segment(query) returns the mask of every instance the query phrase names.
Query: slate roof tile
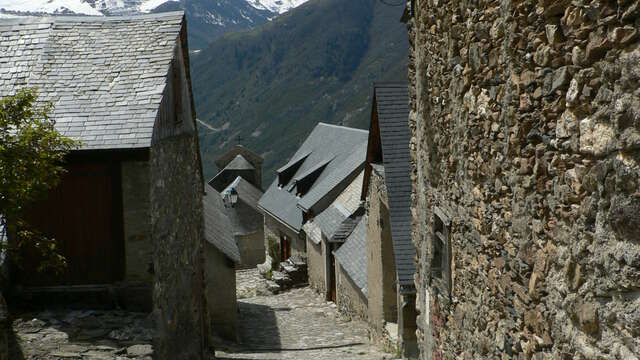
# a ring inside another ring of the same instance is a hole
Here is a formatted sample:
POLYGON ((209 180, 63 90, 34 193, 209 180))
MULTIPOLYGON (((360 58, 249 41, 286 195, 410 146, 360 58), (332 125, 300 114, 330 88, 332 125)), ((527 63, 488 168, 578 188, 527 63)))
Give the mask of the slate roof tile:
POLYGON ((409 102, 407 83, 375 83, 374 88, 374 96, 377 107, 382 153, 389 206, 392 239, 396 261, 396 270, 399 284, 405 286, 413 286, 413 276, 415 272, 415 266, 414 262, 415 250, 411 238, 411 228, 412 224, 410 207, 411 197, 410 166, 410 157, 409 148, 410 134, 408 124, 409 102))
POLYGON ((13 94, 22 87, 38 87, 40 101, 50 101, 55 105, 51 117, 58 121, 57 128, 64 134, 82 141, 82 149, 136 148, 150 146, 153 127, 164 89, 168 72, 183 20, 182 11, 156 14, 126 17, 69 17, 65 16, 14 18, 0 18, 0 97, 13 94), (115 129, 128 129, 127 135, 97 137, 115 129), (96 128, 101 132, 82 131, 96 128))
POLYGON ((332 190, 344 185, 346 187, 345 181, 362 169, 365 160, 368 131, 334 125, 319 123, 298 149, 286 165, 278 170, 282 171, 296 162, 301 161, 300 165, 287 184, 279 188, 277 177, 272 183, 260 200, 259 206, 277 219, 296 231, 300 231, 302 227, 302 213, 301 208, 309 208, 331 194, 332 190), (289 191, 296 178, 314 168, 331 158, 331 160, 322 171, 309 190, 298 199, 294 191, 289 191))
POLYGON ((361 289, 362 293, 366 296, 368 291, 367 282, 367 266, 366 243, 366 232, 367 216, 358 217, 358 221, 353 230, 346 239, 345 243, 338 249, 334 253, 336 260, 343 268, 354 283, 361 289))

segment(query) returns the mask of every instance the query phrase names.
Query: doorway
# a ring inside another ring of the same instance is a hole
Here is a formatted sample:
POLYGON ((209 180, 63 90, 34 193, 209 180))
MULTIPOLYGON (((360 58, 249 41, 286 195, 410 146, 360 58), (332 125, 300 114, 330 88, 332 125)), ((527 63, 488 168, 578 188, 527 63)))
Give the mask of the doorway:
POLYGON ((290 238, 285 235, 281 235, 280 238, 280 255, 281 261, 286 261, 291 255, 291 247, 290 238))

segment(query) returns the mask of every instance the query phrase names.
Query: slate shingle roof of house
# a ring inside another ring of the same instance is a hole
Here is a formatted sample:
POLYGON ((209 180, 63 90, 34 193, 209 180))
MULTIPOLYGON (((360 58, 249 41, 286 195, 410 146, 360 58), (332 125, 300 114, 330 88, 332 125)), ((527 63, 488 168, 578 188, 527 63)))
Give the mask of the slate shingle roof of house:
POLYGON ((203 207, 204 217, 205 239, 228 257, 228 258, 237 263, 241 262, 240 253, 234 238, 231 222, 226 213, 222 198, 218 192, 209 185, 205 185, 205 194, 203 197, 203 207))
POLYGON ((250 162, 241 155, 239 154, 223 169, 244 170, 254 170, 255 168, 250 162))
POLYGON ((239 176, 220 193, 224 194, 227 190, 228 192, 231 188, 235 188, 238 193, 239 199, 258 211, 258 202, 262 196, 263 192, 252 184, 247 181, 239 176))
POLYGON ((355 212, 348 217, 344 219, 338 228, 334 232, 329 241, 332 242, 342 243, 346 241, 346 240, 360 221, 365 212, 364 207, 359 207, 355 212))
POLYGON ((367 216, 358 217, 359 220, 353 230, 347 238, 345 242, 338 250, 334 251, 335 258, 344 269, 351 279, 361 290, 366 297, 367 293, 367 266, 366 243, 366 230, 367 216))
POLYGON ((414 286, 413 276, 415 271, 414 257, 415 249, 411 240, 411 217, 410 204, 411 200, 410 157, 409 149, 410 135, 408 124, 409 107, 408 102, 408 89, 406 83, 379 83, 374 85, 374 97, 377 108, 386 186, 388 198, 392 238, 396 262, 396 269, 399 284, 403 286, 414 286))
POLYGON ((56 120, 56 128, 65 135, 81 140, 83 149, 143 148, 150 146, 153 128, 183 20, 182 11, 127 17, 67 17, 61 16, 0 19, 0 96, 7 96, 24 87, 37 87, 42 101, 50 101, 55 105, 51 117, 56 120))
POLYGON ((368 132, 363 130, 327 124, 319 123, 295 153, 286 165, 290 165, 303 158, 300 165, 287 183, 280 187, 278 179, 274 180, 259 202, 260 207, 293 230, 300 231, 302 224, 302 213, 301 208, 307 209, 326 197, 331 196, 332 192, 346 186, 345 181, 362 169, 365 160, 368 132), (309 190, 299 198, 296 196, 295 179, 328 159, 331 159, 324 168, 309 190))

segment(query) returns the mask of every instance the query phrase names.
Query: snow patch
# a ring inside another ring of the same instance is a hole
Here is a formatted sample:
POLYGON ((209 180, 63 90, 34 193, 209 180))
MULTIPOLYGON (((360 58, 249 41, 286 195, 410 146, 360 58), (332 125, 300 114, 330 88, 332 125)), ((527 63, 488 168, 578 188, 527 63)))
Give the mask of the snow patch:
POLYGON ((247 0, 248 4, 257 9, 263 10, 267 10, 276 13, 281 14, 304 3, 309 0, 247 0))
POLYGON ((0 8, 8 11, 42 13, 65 13, 72 12, 77 14, 81 14, 98 16, 102 16, 102 13, 95 9, 88 3, 82 0, 0 0, 0 8))
POLYGON ((139 11, 144 12, 149 12, 153 10, 159 6, 165 3, 172 1, 179 1, 177 0, 143 0, 141 4, 138 7, 139 11))

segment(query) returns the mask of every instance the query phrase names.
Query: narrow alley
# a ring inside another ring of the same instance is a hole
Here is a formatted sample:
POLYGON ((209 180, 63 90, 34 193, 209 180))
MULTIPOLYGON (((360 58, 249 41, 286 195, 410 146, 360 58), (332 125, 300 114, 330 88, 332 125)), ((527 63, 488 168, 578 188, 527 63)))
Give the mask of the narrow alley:
POLYGON ((237 272, 237 279, 239 310, 239 343, 219 342, 216 346, 216 358, 221 359, 357 359, 369 360, 392 359, 392 355, 383 352, 377 347, 369 343, 367 326, 364 322, 346 319, 340 316, 334 304, 323 300, 314 290, 308 287, 294 289, 275 295, 267 295, 264 282, 254 269, 237 272))

